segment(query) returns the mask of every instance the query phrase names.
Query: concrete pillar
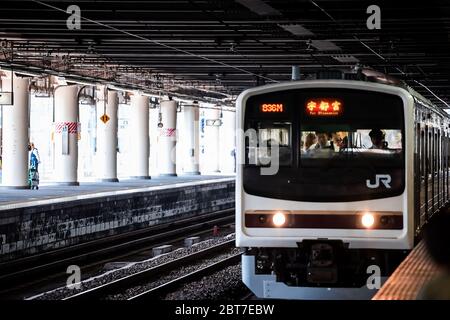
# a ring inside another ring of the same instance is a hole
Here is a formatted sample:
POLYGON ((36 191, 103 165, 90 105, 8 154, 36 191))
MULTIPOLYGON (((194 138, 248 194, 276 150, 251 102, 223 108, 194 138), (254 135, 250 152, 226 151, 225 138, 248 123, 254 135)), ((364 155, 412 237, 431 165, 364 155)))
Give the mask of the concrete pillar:
POLYGON ((176 132, 176 138, 175 159, 177 160, 176 167, 176 171, 177 175, 184 175, 184 162, 186 161, 185 157, 186 153, 185 152, 186 146, 185 148, 186 140, 184 134, 185 130, 184 129, 184 112, 177 112, 176 121, 177 125, 176 132))
POLYGON ((149 100, 148 96, 137 94, 133 94, 131 97, 130 138, 131 152, 129 160, 130 171, 130 175, 132 178, 143 179, 150 179, 149 172, 149 100))
POLYGON ((172 100, 162 101, 160 106, 161 108, 161 119, 162 127, 159 128, 158 155, 158 170, 160 176, 176 176, 176 126, 177 106, 177 102, 172 100))
POLYGON ((157 163, 158 159, 158 136, 159 108, 150 108, 149 113, 150 114, 149 118, 150 146, 149 173, 151 176, 158 175, 158 167, 157 163))
POLYGON ((205 148, 205 156, 206 160, 205 165, 205 171, 211 173, 216 173, 220 172, 219 165, 220 139, 219 131, 220 125, 220 109, 206 109, 205 112, 205 141, 206 139, 205 148))
POLYGON ((56 87, 54 93, 55 119, 55 170, 56 174, 55 179, 56 183, 62 185, 79 185, 77 172, 78 164, 78 134, 79 126, 78 119, 79 115, 78 92, 78 85, 65 85, 56 87))
POLYGON ((13 105, 3 105, 3 131, 2 178, 2 186, 9 188, 20 189, 28 188, 28 153, 29 131, 29 79, 14 76, 13 81, 13 88, 11 88, 11 76, 2 79, 2 91, 13 91, 13 105))
POLYGON ((97 167, 99 179, 104 182, 118 182, 117 173, 117 154, 118 132, 118 96, 116 91, 109 90, 104 86, 100 86, 97 90, 97 95, 98 99, 97 104, 97 152, 99 163, 97 167), (105 113, 110 119, 105 123, 100 119, 105 113))
POLYGON ((184 106, 183 115, 183 119, 184 123, 182 136, 184 140, 184 144, 183 153, 182 159, 184 160, 183 167, 183 173, 189 175, 200 175, 199 166, 199 112, 198 103, 193 105, 188 105, 184 106))
POLYGON ((223 110, 222 113, 222 124, 219 129, 220 139, 220 146, 219 163, 220 171, 223 173, 233 174, 235 171, 235 112, 223 110))

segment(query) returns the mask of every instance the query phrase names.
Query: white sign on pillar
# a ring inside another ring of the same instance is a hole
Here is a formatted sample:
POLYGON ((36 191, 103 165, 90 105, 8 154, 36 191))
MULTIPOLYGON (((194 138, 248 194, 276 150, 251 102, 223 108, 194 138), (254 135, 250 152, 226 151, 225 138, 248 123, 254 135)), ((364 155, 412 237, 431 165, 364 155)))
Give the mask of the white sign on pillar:
POLYGON ((221 124, 220 113, 220 109, 215 109, 210 108, 206 109, 205 116, 205 161, 205 172, 214 173, 220 172, 219 165, 220 142, 219 131, 221 124))
POLYGON ((68 155, 69 153, 69 136, 68 127, 67 125, 63 125, 61 133, 62 133, 62 154, 64 155, 68 155))
POLYGON ((0 105, 13 105, 13 92, 0 92, 0 105))
MULTIPOLYGON (((0 105, 14 105, 14 91, 13 93, 14 87, 14 77, 12 74, 10 82, 10 90, 12 91, 0 91, 0 105)), ((0 77, 0 86, 2 81, 0 77)), ((6 86, 4 85, 3 84, 2 89, 6 86)))

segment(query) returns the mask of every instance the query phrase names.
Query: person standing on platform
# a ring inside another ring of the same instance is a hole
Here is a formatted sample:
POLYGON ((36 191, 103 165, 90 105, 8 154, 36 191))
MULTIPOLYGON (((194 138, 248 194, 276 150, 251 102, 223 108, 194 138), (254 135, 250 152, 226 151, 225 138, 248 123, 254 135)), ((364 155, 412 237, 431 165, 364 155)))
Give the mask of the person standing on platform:
POLYGON ((35 146, 34 143, 31 142, 29 145, 30 157, 30 167, 34 167, 38 172, 38 165, 41 163, 39 154, 38 150, 35 146))
POLYGON ((441 273, 434 279, 433 279, 422 288, 417 297, 420 300, 450 300, 450 217, 450 212, 443 212, 431 218, 431 219, 425 230, 424 239, 426 248, 430 256, 433 260, 441 269, 441 273))
POLYGON ((30 158, 29 167, 30 165, 29 174, 29 179, 30 187, 31 189, 36 188, 34 189, 39 189, 38 185, 39 183, 39 172, 38 167, 40 163, 40 158, 38 150, 32 142, 28 145, 29 153, 29 160, 30 158))

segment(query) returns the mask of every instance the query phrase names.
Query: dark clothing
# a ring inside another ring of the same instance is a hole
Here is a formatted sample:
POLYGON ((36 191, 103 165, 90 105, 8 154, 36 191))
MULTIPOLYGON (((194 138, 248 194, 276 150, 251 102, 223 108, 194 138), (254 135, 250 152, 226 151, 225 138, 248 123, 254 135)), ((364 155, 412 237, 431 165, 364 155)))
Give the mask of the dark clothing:
POLYGON ((450 300, 450 274, 442 274, 431 281, 423 287, 418 296, 417 299, 422 300, 450 300))
POLYGON ((29 184, 31 189, 38 189, 39 181, 39 174, 38 167, 40 162, 38 150, 35 148, 30 151, 29 170, 29 184))
POLYGON ((40 161, 38 152, 39 151, 35 148, 31 150, 30 155, 30 168, 32 168, 36 169, 37 172, 38 170, 38 166, 40 161))

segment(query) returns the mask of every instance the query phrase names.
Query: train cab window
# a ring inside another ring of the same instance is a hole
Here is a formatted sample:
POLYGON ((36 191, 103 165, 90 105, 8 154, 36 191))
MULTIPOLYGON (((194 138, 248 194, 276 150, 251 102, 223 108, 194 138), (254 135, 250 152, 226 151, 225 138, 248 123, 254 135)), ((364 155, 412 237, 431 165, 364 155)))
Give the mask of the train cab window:
POLYGON ((328 94, 324 95, 309 94, 303 101, 299 119, 300 139, 306 143, 299 153, 299 167, 301 171, 307 168, 321 168, 330 170, 332 168, 366 168, 367 172, 386 170, 390 168, 403 169, 403 112, 401 102, 390 97, 375 98, 378 94, 371 93, 364 97, 355 94, 350 97, 340 94, 328 94), (334 104, 338 108, 335 112, 333 108, 334 104), (315 143, 309 145, 310 140, 315 143))
POLYGON ((354 158, 376 158, 383 159, 400 157, 402 148, 402 135, 401 130, 383 129, 357 129, 354 131, 344 131, 346 130, 343 126, 340 131, 335 131, 331 132, 319 127, 314 130, 301 131, 301 159, 320 158, 331 158, 335 159, 344 158, 348 158, 350 154, 354 158))
POLYGON ((289 122, 274 122, 262 121, 254 123, 254 127, 247 132, 246 147, 246 164, 260 166, 270 165, 272 161, 279 161, 279 166, 290 166, 292 163, 292 151, 291 132, 292 124, 289 122))

